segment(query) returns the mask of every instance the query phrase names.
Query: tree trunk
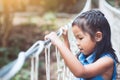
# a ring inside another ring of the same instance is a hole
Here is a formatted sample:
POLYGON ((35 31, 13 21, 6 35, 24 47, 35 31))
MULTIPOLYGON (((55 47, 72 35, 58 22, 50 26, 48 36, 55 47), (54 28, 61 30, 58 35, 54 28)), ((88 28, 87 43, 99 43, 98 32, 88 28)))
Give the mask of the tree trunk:
POLYGON ((7 43, 10 33, 10 32, 12 28, 12 23, 11 10, 10 12, 11 8, 9 2, 8 4, 9 0, 3 0, 3 8, 4 6, 3 15, 3 27, 2 25, 3 29, 2 38, 1 37, 2 41, 1 39, 2 45, 4 47, 8 46, 7 45, 7 43))

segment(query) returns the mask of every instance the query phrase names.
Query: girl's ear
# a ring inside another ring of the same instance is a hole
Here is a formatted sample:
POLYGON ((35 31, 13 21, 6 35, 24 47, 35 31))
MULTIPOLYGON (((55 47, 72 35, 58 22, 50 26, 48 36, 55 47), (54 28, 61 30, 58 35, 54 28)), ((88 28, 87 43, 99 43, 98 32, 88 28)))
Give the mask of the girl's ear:
POLYGON ((98 31, 97 31, 95 36, 95 40, 98 42, 102 40, 102 32, 98 31))

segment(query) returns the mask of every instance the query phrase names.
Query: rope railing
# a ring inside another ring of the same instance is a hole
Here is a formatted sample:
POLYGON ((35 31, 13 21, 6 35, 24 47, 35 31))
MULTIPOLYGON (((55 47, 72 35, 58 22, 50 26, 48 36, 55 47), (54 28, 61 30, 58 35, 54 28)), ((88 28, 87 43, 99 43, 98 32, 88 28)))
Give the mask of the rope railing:
POLYGON ((119 16, 120 16, 120 10, 112 6, 105 0, 103 0, 104 6, 115 14, 119 16))
POLYGON ((20 52, 17 59, 8 64, 2 68, 0 70, 0 80, 8 80, 12 78, 17 72, 18 74, 18 72, 22 67, 27 59, 29 59, 33 54, 40 55, 41 52, 43 51, 45 42, 43 41, 38 41, 34 44, 33 45, 33 46, 29 48, 26 52, 20 52))
MULTIPOLYGON (((7 65, 0 69, 0 80, 10 80, 14 75, 15 77, 15 74, 19 72, 22 67, 27 59, 31 58, 31 80, 38 80, 38 70, 39 56, 42 52, 45 47, 46 54, 45 52, 46 57, 45 55, 46 59, 46 74, 47 80, 50 80, 50 47, 49 49, 50 45, 48 48, 48 44, 49 46, 51 41, 49 40, 42 41, 40 40, 38 41, 34 44, 25 52, 20 52, 17 59, 13 61, 7 65)), ((63 72, 64 73, 60 74, 61 72, 59 65, 57 68, 58 68, 58 76, 57 80, 68 80, 72 80, 72 74, 68 72, 70 71, 68 69, 65 65, 64 63, 63 72), (64 74, 66 73, 70 75, 68 75, 64 74), (68 78, 69 76, 69 79, 68 78)), ((90 10, 91 6, 91 0, 87 0, 85 6, 81 12, 81 13, 79 13, 71 22, 70 21, 67 25, 63 26, 70 29, 71 27, 72 21, 78 16, 83 12, 89 10, 90 10)), ((56 48, 56 51, 57 65, 61 64, 60 63, 60 57, 59 52, 56 48)), ((62 35, 62 31, 60 28, 57 32, 57 35, 60 36, 62 35)))

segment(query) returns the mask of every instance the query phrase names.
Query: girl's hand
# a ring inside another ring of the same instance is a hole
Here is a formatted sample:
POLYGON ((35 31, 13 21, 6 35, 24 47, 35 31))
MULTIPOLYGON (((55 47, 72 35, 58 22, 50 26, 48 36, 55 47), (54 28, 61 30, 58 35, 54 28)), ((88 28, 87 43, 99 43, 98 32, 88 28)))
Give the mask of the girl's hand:
POLYGON ((65 27, 61 27, 61 28, 63 31, 62 35, 64 39, 67 39, 68 37, 68 29, 65 27))
POLYGON ((45 36, 45 40, 50 39, 52 44, 57 46, 57 45, 60 41, 60 40, 56 33, 55 32, 51 32, 51 33, 45 36))
POLYGON ((68 48, 69 50, 70 48, 68 37, 68 29, 69 28, 65 27, 60 28, 63 30, 62 37, 63 35, 64 42, 65 44, 68 48))

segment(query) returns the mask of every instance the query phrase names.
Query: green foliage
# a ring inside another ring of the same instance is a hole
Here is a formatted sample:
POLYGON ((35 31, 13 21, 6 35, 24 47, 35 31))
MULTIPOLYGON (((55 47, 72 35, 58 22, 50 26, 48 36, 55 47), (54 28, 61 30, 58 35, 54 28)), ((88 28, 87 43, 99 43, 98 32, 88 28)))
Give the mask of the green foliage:
POLYGON ((5 64, 9 62, 9 59, 7 58, 8 54, 7 48, 5 48, 1 47, 0 50, 1 57, 0 58, 0 67, 1 67, 5 64))
POLYGON ((46 19, 44 20, 54 22, 56 19, 56 17, 54 13, 52 12, 46 12, 43 17, 43 19, 46 19))
POLYGON ((49 25, 42 25, 41 28, 42 31, 48 31, 48 32, 56 30, 56 26, 52 24, 47 24, 49 25))
POLYGON ((115 1, 113 0, 107 0, 107 2, 113 6, 115 6, 115 1))
POLYGON ((26 69, 22 69, 18 72, 20 73, 15 74, 17 75, 10 80, 30 80, 30 71, 26 69))
POLYGON ((16 47, 8 47, 10 48, 1 47, 0 50, 0 55, 1 53, 0 58, 0 67, 4 66, 5 65, 16 58, 14 57, 17 57, 17 55, 20 50, 16 47))
POLYGON ((43 18, 46 24, 40 26, 42 27, 41 28, 40 27, 41 31, 45 32, 43 31, 52 31, 57 29, 57 28, 54 22, 55 22, 56 18, 55 14, 51 12, 48 12, 44 14, 43 18))
POLYGON ((113 6, 113 7, 120 8, 120 0, 106 0, 109 4, 113 6))

